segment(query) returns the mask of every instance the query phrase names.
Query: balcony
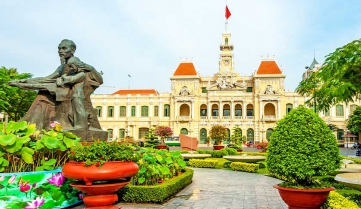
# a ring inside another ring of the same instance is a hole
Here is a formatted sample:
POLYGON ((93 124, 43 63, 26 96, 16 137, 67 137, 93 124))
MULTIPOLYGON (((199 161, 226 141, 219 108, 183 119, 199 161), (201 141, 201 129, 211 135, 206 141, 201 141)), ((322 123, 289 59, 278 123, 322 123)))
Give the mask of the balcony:
POLYGON ((177 117, 178 121, 190 121, 191 119, 191 117, 189 116, 179 116, 177 117))
POLYGON ((231 119, 231 116, 223 116, 223 119, 231 119))
POLYGON ((216 120, 220 119, 219 118, 219 116, 212 116, 211 119, 216 120))
POLYGON ((246 119, 254 119, 254 116, 246 116, 246 119))
POLYGON ((206 120, 207 118, 207 116, 200 116, 201 121, 202 120, 206 120))
POLYGON ((265 121, 276 121, 276 115, 265 115, 264 118, 265 121))
POLYGON ((242 116, 235 116, 234 119, 239 120, 243 119, 242 118, 242 116))

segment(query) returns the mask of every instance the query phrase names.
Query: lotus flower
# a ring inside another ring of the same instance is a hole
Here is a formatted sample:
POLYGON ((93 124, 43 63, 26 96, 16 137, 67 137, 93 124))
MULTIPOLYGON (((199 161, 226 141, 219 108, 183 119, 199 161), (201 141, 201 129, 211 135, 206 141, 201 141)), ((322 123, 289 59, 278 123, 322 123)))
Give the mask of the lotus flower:
POLYGON ((5 176, 0 176, 0 182, 4 180, 5 178, 5 176))
POLYGON ((42 197, 37 197, 37 198, 30 203, 31 202, 27 202, 28 206, 23 209, 37 209, 41 207, 44 203, 44 198, 42 197))
POLYGON ((27 183, 25 184, 20 184, 20 186, 19 187, 21 192, 28 192, 30 189, 31 188, 29 184, 27 183))
POLYGON ((65 182, 65 178, 63 174, 61 173, 57 173, 59 174, 56 174, 49 179, 48 180, 49 183, 54 185, 58 187, 59 187, 65 182))
POLYGON ((15 181, 16 177, 17 176, 11 176, 13 177, 9 178, 8 183, 9 184, 13 183, 15 181))

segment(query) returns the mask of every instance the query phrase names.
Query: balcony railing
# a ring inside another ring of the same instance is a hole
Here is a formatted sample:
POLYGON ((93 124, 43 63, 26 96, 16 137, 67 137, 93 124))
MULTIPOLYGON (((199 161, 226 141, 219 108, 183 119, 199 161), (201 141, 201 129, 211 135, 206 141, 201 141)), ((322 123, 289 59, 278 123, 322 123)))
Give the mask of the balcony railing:
POLYGON ((207 116, 200 116, 200 119, 203 120, 207 119, 207 116))
POLYGON ((190 120, 190 116, 178 116, 178 120, 190 120))
POLYGON ((234 119, 238 119, 236 120, 242 119, 242 116, 235 116, 234 119))
POLYGON ((223 119, 230 119, 232 117, 230 116, 223 116, 223 119))
POLYGON ((254 116, 246 116, 247 119, 254 119, 254 116))
POLYGON ((219 116, 212 116, 212 119, 219 119, 219 116))
POLYGON ((264 118, 266 120, 276 120, 276 115, 265 115, 264 118))

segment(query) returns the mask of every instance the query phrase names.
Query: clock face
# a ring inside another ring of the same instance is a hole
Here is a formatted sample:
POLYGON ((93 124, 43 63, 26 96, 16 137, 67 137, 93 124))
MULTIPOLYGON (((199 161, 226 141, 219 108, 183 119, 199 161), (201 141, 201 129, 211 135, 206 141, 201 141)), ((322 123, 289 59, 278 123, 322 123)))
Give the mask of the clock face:
POLYGON ((224 62, 225 65, 228 65, 229 63, 228 59, 227 61, 226 59, 224 62))

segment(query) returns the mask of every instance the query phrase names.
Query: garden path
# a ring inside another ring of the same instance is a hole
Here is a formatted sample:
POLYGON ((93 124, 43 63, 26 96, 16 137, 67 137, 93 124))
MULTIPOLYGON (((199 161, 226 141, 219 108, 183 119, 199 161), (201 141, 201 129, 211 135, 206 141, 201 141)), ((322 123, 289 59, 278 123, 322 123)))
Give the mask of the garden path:
MULTIPOLYGON (((117 205, 123 209, 151 209, 155 208, 164 209, 286 209, 288 208, 279 195, 278 190, 274 189, 273 185, 280 183, 280 180, 259 174, 250 173, 228 170, 218 169, 196 168, 191 168, 195 171, 192 183, 167 202, 161 205, 147 204, 140 204, 120 203, 117 205)), ((71 209, 80 209, 84 208, 84 204, 73 208, 71 209)))

